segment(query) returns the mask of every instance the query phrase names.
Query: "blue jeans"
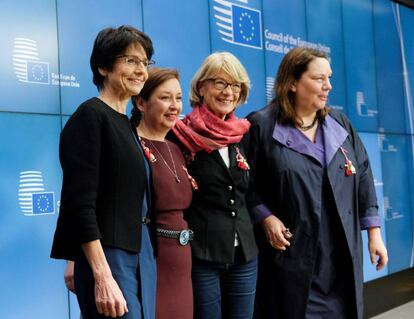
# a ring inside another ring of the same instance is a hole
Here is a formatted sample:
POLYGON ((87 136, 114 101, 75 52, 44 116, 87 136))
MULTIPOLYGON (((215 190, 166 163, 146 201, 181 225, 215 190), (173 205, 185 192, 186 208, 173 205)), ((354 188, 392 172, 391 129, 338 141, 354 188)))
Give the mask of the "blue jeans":
MULTIPOLYGON (((219 319, 223 318, 228 319, 237 318, 250 319, 253 315, 257 275, 257 256, 248 262, 239 262, 237 257, 234 264, 227 264, 196 260, 193 261, 192 273, 195 319, 219 319)), ((237 251, 241 248, 236 248, 236 257, 237 251)))

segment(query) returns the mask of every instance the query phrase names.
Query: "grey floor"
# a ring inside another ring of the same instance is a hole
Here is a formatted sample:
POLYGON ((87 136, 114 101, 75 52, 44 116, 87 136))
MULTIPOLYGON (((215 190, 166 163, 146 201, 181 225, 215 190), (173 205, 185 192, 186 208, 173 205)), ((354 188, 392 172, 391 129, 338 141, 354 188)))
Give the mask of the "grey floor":
POLYGON ((374 317, 371 317, 371 319, 414 319, 414 301, 411 301, 398 307, 381 314, 374 317))

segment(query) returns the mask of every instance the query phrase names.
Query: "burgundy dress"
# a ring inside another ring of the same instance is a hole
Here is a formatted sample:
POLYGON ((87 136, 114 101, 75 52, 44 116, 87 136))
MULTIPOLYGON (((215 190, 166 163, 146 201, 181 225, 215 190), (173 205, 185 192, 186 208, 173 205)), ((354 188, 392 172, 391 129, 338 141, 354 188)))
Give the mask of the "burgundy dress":
MULTIPOLYGON (((151 163, 155 193, 155 203, 157 215, 157 227, 169 230, 179 230, 188 229, 187 223, 183 217, 183 210, 189 207, 192 196, 192 189, 187 174, 184 169, 185 165, 184 158, 178 146, 168 141, 164 142, 148 140, 143 138, 144 143, 151 151, 157 160, 151 163)), ((156 319, 174 318, 187 319, 193 319, 193 295, 191 277, 191 252, 190 243, 184 246, 180 245, 178 239, 167 238, 158 236, 157 282, 156 319)))

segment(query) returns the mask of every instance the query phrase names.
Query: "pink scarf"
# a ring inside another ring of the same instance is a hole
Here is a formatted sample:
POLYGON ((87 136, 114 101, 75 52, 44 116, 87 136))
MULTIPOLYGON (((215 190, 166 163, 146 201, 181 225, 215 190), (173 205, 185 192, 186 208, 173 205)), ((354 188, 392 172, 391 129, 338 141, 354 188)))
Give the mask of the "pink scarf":
POLYGON ((238 143, 242 139, 244 134, 250 129, 250 123, 245 119, 238 119, 232 111, 227 117, 226 120, 221 119, 210 111, 207 106, 203 104, 204 105, 195 105, 193 109, 182 121, 178 121, 172 130, 178 139, 190 154, 192 159, 197 151, 202 151, 211 152, 211 151, 225 147, 230 144, 238 143))

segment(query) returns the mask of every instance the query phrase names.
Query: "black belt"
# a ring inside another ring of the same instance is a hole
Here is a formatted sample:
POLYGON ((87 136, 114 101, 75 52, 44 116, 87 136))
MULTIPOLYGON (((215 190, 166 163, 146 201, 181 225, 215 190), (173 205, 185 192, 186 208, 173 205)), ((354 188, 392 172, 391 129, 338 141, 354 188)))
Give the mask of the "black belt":
POLYGON ((194 236, 194 232, 193 231, 189 229, 185 229, 180 231, 174 230, 170 230, 159 228, 157 228, 157 235, 161 237, 169 238, 174 239, 178 239, 180 245, 187 245, 189 241, 193 240, 194 236))
POLYGON ((141 223, 144 224, 149 224, 150 222, 150 218, 146 217, 142 217, 141 219, 141 223))

